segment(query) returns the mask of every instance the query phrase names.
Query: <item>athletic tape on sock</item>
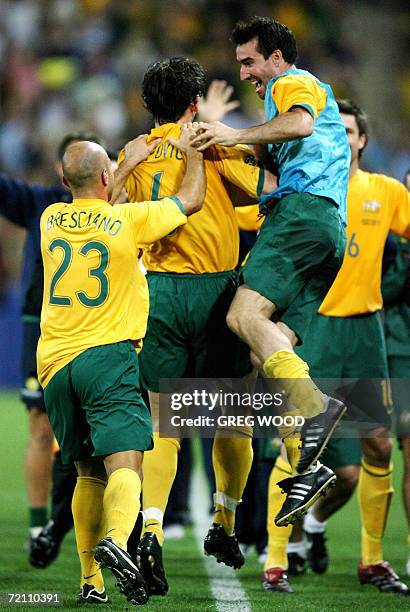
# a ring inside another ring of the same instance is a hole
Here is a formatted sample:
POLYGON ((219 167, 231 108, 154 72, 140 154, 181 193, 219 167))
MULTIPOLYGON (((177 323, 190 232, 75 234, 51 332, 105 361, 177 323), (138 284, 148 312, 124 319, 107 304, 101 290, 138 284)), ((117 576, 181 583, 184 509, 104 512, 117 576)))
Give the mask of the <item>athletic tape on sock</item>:
POLYGON ((154 507, 150 507, 143 510, 144 517, 145 524, 148 520, 152 519, 159 522, 162 526, 164 514, 160 509, 154 507))
POLYGON ((243 500, 236 500, 227 495, 222 492, 217 491, 217 492, 213 494, 213 500, 215 508, 217 504, 224 507, 232 512, 235 512, 237 507, 243 500))

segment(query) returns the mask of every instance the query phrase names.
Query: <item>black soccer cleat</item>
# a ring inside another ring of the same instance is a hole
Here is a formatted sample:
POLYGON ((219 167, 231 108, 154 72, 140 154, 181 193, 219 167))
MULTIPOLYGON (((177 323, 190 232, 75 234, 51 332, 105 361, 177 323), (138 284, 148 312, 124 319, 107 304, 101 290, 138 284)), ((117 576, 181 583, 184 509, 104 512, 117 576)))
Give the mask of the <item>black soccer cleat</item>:
POLYGON ((88 584, 84 584, 81 588, 80 592, 76 600, 77 605, 92 604, 92 605, 99 604, 104 604, 109 602, 108 597, 106 592, 104 588, 103 588, 102 592, 97 591, 93 585, 88 584))
POLYGON ((324 450, 336 427, 340 420, 347 410, 346 406, 340 401, 334 398, 328 397, 325 402, 323 410, 319 415, 311 418, 306 418, 301 431, 301 455, 295 471, 299 474, 303 474, 317 461, 324 450))
POLYGON ((142 538, 136 550, 136 564, 144 579, 148 590, 149 595, 165 595, 169 588, 163 565, 162 553, 162 549, 158 542, 156 535, 147 531, 142 538))
POLYGON ((131 559, 135 559, 138 545, 141 539, 141 535, 142 533, 144 520, 143 519, 143 513, 140 511, 138 514, 136 522, 127 542, 127 551, 131 557, 131 559))
POLYGON ((364 565, 360 562, 358 570, 358 576, 361 585, 368 584, 375 586, 380 591, 384 593, 390 593, 402 596, 410 596, 410 590, 400 579, 388 562, 384 561, 373 565, 364 565))
POLYGON ((320 467, 314 472, 287 478, 277 483, 282 490, 287 495, 284 503, 280 511, 275 518, 275 524, 278 526, 286 526, 293 523, 297 520, 302 518, 320 495, 325 494, 328 488, 335 485, 336 480, 336 476, 333 471, 321 464, 320 467))
POLYGON ((295 552, 287 554, 288 562, 288 569, 287 573, 291 576, 297 576, 306 573, 307 565, 306 558, 302 556, 295 552))
POLYGON ((313 572, 320 574, 326 573, 329 565, 329 557, 326 542, 326 537, 324 533, 311 533, 304 531, 308 541, 308 551, 307 556, 309 565, 313 572))
POLYGON ((57 557, 59 553, 61 541, 55 533, 54 523, 51 519, 44 526, 37 537, 31 539, 29 551, 29 562, 34 568, 43 569, 49 566, 57 557))
POLYGON ((117 585, 121 593, 125 595, 128 601, 134 605, 142 605, 148 602, 149 597, 144 579, 126 551, 121 548, 109 537, 104 537, 96 546, 94 550, 94 555, 95 559, 102 567, 110 570, 117 579, 117 585))
POLYGON ((262 588, 267 591, 273 592, 277 592, 292 593, 293 591, 288 581, 288 576, 286 570, 279 567, 274 567, 268 569, 263 572, 262 579, 262 588))
POLYGON ((219 524, 213 523, 210 528, 204 540, 204 551, 206 555, 215 557, 218 563, 223 563, 226 565, 235 569, 239 569, 244 564, 245 560, 240 548, 236 537, 234 534, 230 536, 226 533, 223 525, 219 524))

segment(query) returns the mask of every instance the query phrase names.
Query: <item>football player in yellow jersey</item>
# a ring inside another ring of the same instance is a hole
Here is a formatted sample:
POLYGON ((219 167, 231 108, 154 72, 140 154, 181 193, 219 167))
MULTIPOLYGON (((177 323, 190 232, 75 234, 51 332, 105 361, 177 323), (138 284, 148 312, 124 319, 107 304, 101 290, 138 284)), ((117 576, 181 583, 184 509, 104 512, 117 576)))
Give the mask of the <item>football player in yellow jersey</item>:
MULTIPOLYGON (((348 196, 347 246, 342 267, 309 328, 306 343, 297 352, 309 362, 312 375, 315 379, 330 379, 343 382, 339 392, 349 406, 347 418, 354 429, 343 429, 329 444, 322 458, 338 475, 336 487, 326 498, 320 499, 306 517, 304 527, 309 542, 308 559, 313 570, 320 574, 327 570, 328 556, 325 544, 326 521, 350 498, 358 480, 361 521, 361 559, 358 572, 360 583, 373 585, 383 592, 409 594, 407 588, 384 559, 381 545, 392 493, 392 476, 390 426, 390 404, 386 347, 380 313, 382 307, 381 284, 382 257, 388 230, 410 238, 410 201, 408 192, 402 184, 387 176, 362 171, 359 166, 360 157, 367 142, 367 118, 360 108, 350 101, 340 100, 338 106, 345 125, 351 151, 348 196)), ((269 550, 264 572, 264 585, 267 590, 288 591, 286 547, 290 529, 281 529, 269 524, 269 550)), ((271 475, 269 498, 271 516, 281 503, 275 484, 291 467, 280 457, 271 475)))
MULTIPOLYGON (((200 209, 205 194, 205 180, 202 156, 188 145, 190 129, 185 127, 179 145, 187 154, 186 174, 176 195, 153 202, 144 202, 114 207, 108 201, 113 194, 114 178, 110 161, 104 149, 97 144, 85 141, 70 145, 63 158, 64 183, 72 190, 73 203, 56 203, 45 209, 40 221, 42 258, 44 266, 44 289, 37 360, 39 380, 44 389, 46 410, 60 448, 63 463, 75 462, 79 474, 72 502, 75 533, 81 566, 81 590, 77 603, 104 603, 107 599, 99 563, 113 572, 121 590, 133 604, 143 604, 149 599, 144 580, 126 552, 127 541, 139 512, 141 484, 140 477, 143 453, 152 447, 152 421, 140 393, 137 351, 145 334, 148 312, 148 287, 139 266, 140 253, 152 243, 186 223, 188 215, 200 209)), ((124 160, 116 172, 115 192, 119 193, 130 170, 150 153, 158 141, 147 144, 143 135, 126 146, 124 160)))
MULTIPOLYGON (((276 182, 273 176, 259 168, 248 149, 216 147, 205 156, 207 189, 203 208, 185 227, 153 244, 143 257, 151 298, 147 334, 140 357, 141 376, 144 386, 149 390, 155 437, 154 450, 146 454, 144 461, 143 509, 145 517, 145 531, 137 551, 137 562, 152 593, 165 594, 168 586, 162 564, 163 518, 172 484, 176 474, 179 446, 179 439, 159 436, 159 380, 181 378, 237 378, 246 376, 252 371, 248 348, 226 327, 226 314, 237 287, 238 229, 234 208, 226 187, 226 181, 234 184, 255 200, 263 190, 270 189, 276 182)), ((161 142, 144 163, 140 164, 130 176, 125 185, 130 199, 155 199, 174 192, 185 165, 183 155, 166 141, 169 136, 177 137, 185 123, 192 121, 197 110, 198 101, 205 89, 205 72, 197 62, 181 57, 153 64, 143 78, 142 96, 156 123, 147 140, 161 138, 161 142)), ((205 541, 205 551, 231 567, 239 568, 244 561, 234 534, 235 509, 240 502, 252 461, 251 427, 238 427, 228 438, 223 430, 217 430, 213 447, 213 459, 216 481, 214 522, 205 541)))

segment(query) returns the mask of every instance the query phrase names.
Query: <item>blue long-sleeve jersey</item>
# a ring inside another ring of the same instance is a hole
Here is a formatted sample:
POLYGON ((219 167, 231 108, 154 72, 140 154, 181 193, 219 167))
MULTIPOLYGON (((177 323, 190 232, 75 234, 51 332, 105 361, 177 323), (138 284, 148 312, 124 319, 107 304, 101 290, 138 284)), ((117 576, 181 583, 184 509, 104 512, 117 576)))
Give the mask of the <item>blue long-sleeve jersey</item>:
POLYGON ((40 228, 39 223, 41 215, 45 208, 54 202, 72 202, 71 192, 61 186, 48 187, 37 184, 32 184, 0 174, 0 214, 13 223, 28 230, 25 243, 22 276, 22 301, 25 302, 26 294, 30 285, 36 262, 40 254, 40 228))

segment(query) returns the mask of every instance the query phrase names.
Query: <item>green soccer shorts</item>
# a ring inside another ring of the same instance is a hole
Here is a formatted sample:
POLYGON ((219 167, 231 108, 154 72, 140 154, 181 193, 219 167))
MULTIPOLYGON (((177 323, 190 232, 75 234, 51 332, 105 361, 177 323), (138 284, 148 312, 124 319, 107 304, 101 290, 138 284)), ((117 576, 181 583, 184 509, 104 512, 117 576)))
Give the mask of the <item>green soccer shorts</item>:
POLYGON ((258 237, 241 272, 243 282, 276 305, 278 311, 276 316, 295 332, 302 342, 312 316, 317 310, 330 287, 342 263, 344 255, 346 236, 337 208, 331 200, 306 193, 289 195, 274 203, 262 226, 258 237))
POLYGON ((220 273, 194 274, 160 273, 148 272, 147 277, 150 295, 150 307, 147 331, 140 357, 141 380, 144 387, 153 392, 159 392, 159 379, 198 378, 238 378, 243 377, 252 371, 249 354, 249 348, 234 334, 227 327, 226 316, 238 285, 238 277, 235 271, 220 273))
MULTIPOLYGON (((381 426, 390 428, 391 424, 392 407, 387 362, 386 348, 380 312, 348 317, 333 317, 317 314, 312 319, 303 345, 296 348, 297 354, 308 363, 310 374, 320 389, 326 393, 340 397, 346 404, 348 408, 344 421, 349 436, 356 436, 359 431, 365 432, 381 426)), ((339 435, 343 437, 343 426, 339 435)))
POLYGON ((118 452, 132 450, 144 451, 153 448, 151 416, 141 396, 139 381, 138 359, 134 346, 127 341, 90 348, 79 355, 55 374, 45 388, 45 401, 47 413, 55 436, 59 444, 63 463, 84 460, 91 457, 101 457, 118 452))

